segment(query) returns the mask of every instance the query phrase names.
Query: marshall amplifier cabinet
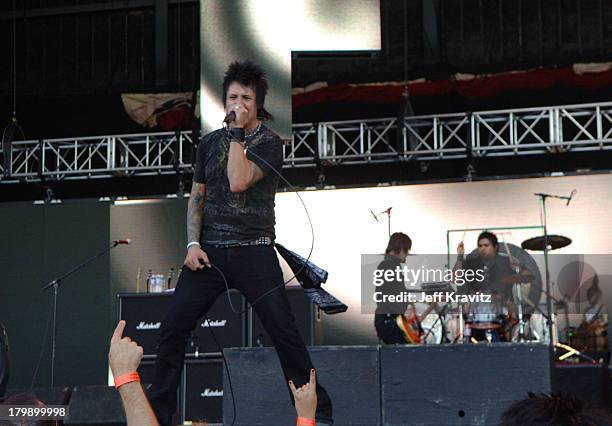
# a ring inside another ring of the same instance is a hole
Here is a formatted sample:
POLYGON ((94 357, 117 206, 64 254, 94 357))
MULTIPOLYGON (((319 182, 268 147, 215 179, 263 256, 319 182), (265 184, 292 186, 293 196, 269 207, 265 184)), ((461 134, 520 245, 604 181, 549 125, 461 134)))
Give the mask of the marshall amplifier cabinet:
POLYGON ((140 377, 142 385, 147 388, 153 382, 155 370, 155 360, 142 360, 138 367, 137 371, 140 377))
POLYGON ((209 424, 223 424, 223 361, 221 357, 201 360, 186 360, 183 371, 182 390, 181 392, 183 396, 181 411, 185 421, 202 422, 209 424))
MULTIPOLYGON (((138 367, 137 371, 140 377, 142 386, 146 389, 151 385, 154 379, 155 369, 155 360, 142 360, 138 367)), ((177 394, 177 407, 182 407, 183 395, 181 392, 182 386, 177 394)), ((181 379, 184 380, 184 371, 181 379)), ((181 421, 182 419, 182 411, 181 413, 181 421)))
MULTIPOLYGON (((295 318, 297 327, 307 347, 319 344, 320 328, 320 323, 315 318, 318 312, 311 300, 305 294, 303 288, 299 285, 292 285, 285 288, 293 314, 295 318)), ((250 325, 247 340, 252 347, 260 347, 273 346, 271 339, 264 328, 254 309, 249 306, 249 323, 250 325)))
MULTIPOLYGON (((145 358, 150 358, 155 356, 157 352, 157 344, 161 324, 169 308, 172 292, 162 293, 118 293, 117 298, 118 319, 126 320, 124 335, 131 338, 143 347, 145 358)), ((208 321, 201 317, 187 342, 186 354, 197 356, 202 353, 220 353, 219 348, 211 334, 211 329, 220 347, 245 347, 246 331, 246 319, 244 314, 233 312, 228 302, 227 293, 222 293, 207 314, 208 321)), ((235 310, 240 312, 244 310, 244 303, 242 295, 234 290, 230 290, 230 297, 235 310)))

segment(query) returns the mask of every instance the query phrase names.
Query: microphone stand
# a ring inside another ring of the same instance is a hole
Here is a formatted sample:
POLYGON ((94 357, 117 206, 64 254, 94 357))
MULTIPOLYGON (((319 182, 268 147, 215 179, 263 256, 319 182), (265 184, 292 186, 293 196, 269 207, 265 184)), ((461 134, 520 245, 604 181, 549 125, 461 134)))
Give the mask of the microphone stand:
POLYGON ((371 212, 374 217, 374 218, 378 223, 378 217, 384 214, 388 215, 387 216, 388 226, 388 236, 390 239, 391 235, 391 211, 393 207, 390 207, 385 210, 377 214, 376 214, 371 211, 371 212))
POLYGON ((51 366, 51 382, 50 386, 54 387, 54 378, 56 355, 57 319, 57 306, 58 292, 60 285, 63 280, 86 266, 98 258, 104 255, 117 246, 120 242, 116 241, 108 248, 107 248, 76 266, 61 276, 52 280, 42 288, 43 292, 53 287, 53 308, 52 331, 52 343, 51 366))
POLYGON ((545 277, 545 281, 547 298, 548 328, 550 339, 550 345, 553 351, 553 353, 558 344, 558 337, 556 333, 556 319, 553 311, 550 284, 549 257, 548 257, 549 245, 547 227, 547 222, 546 199, 551 198, 566 200, 568 205, 575 192, 575 189, 570 196, 561 196, 544 193, 534 193, 534 195, 540 197, 542 210, 541 213, 541 220, 544 231, 544 255, 545 277))
POLYGON ((435 309, 437 317, 433 324, 421 339, 422 344, 426 344, 426 340, 432 333, 434 328, 439 321, 442 328, 442 343, 444 343, 448 340, 446 334, 447 330, 441 317, 446 314, 446 311, 449 305, 448 303, 443 306, 441 310, 435 309))

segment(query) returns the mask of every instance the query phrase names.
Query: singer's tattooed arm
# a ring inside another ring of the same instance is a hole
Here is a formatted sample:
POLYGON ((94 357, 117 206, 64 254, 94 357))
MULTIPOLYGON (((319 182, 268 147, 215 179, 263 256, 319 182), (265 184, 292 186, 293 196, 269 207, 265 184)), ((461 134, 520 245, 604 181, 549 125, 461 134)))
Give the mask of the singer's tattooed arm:
POLYGON ((205 194, 205 184, 193 182, 190 197, 188 204, 187 219, 187 242, 198 241, 200 240, 202 226, 202 222, 205 194))

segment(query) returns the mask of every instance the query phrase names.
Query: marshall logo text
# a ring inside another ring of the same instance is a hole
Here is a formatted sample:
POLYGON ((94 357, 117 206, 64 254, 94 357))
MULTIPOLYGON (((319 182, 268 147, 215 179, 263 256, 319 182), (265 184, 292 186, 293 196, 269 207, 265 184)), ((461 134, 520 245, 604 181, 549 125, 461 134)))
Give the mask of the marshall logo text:
POLYGON ((141 321, 136 327, 137 330, 157 330, 161 327, 161 322, 149 322, 141 321))
POLYGON ((221 389, 213 389, 205 388, 205 389, 201 394, 202 397, 222 397, 223 395, 223 390, 221 389))
POLYGON ((223 327, 226 325, 227 321, 228 320, 211 320, 209 321, 205 320, 201 325, 202 328, 211 327, 223 327))

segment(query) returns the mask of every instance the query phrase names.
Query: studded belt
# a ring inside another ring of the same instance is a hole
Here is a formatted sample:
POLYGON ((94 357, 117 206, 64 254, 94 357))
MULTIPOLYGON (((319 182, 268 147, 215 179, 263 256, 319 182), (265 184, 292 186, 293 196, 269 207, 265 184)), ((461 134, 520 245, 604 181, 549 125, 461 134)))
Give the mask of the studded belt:
POLYGON ((253 240, 245 241, 241 241, 233 243, 211 244, 205 244, 210 245, 216 248, 233 248, 237 247, 260 246, 270 246, 274 245, 274 240, 269 237, 260 237, 253 240))

